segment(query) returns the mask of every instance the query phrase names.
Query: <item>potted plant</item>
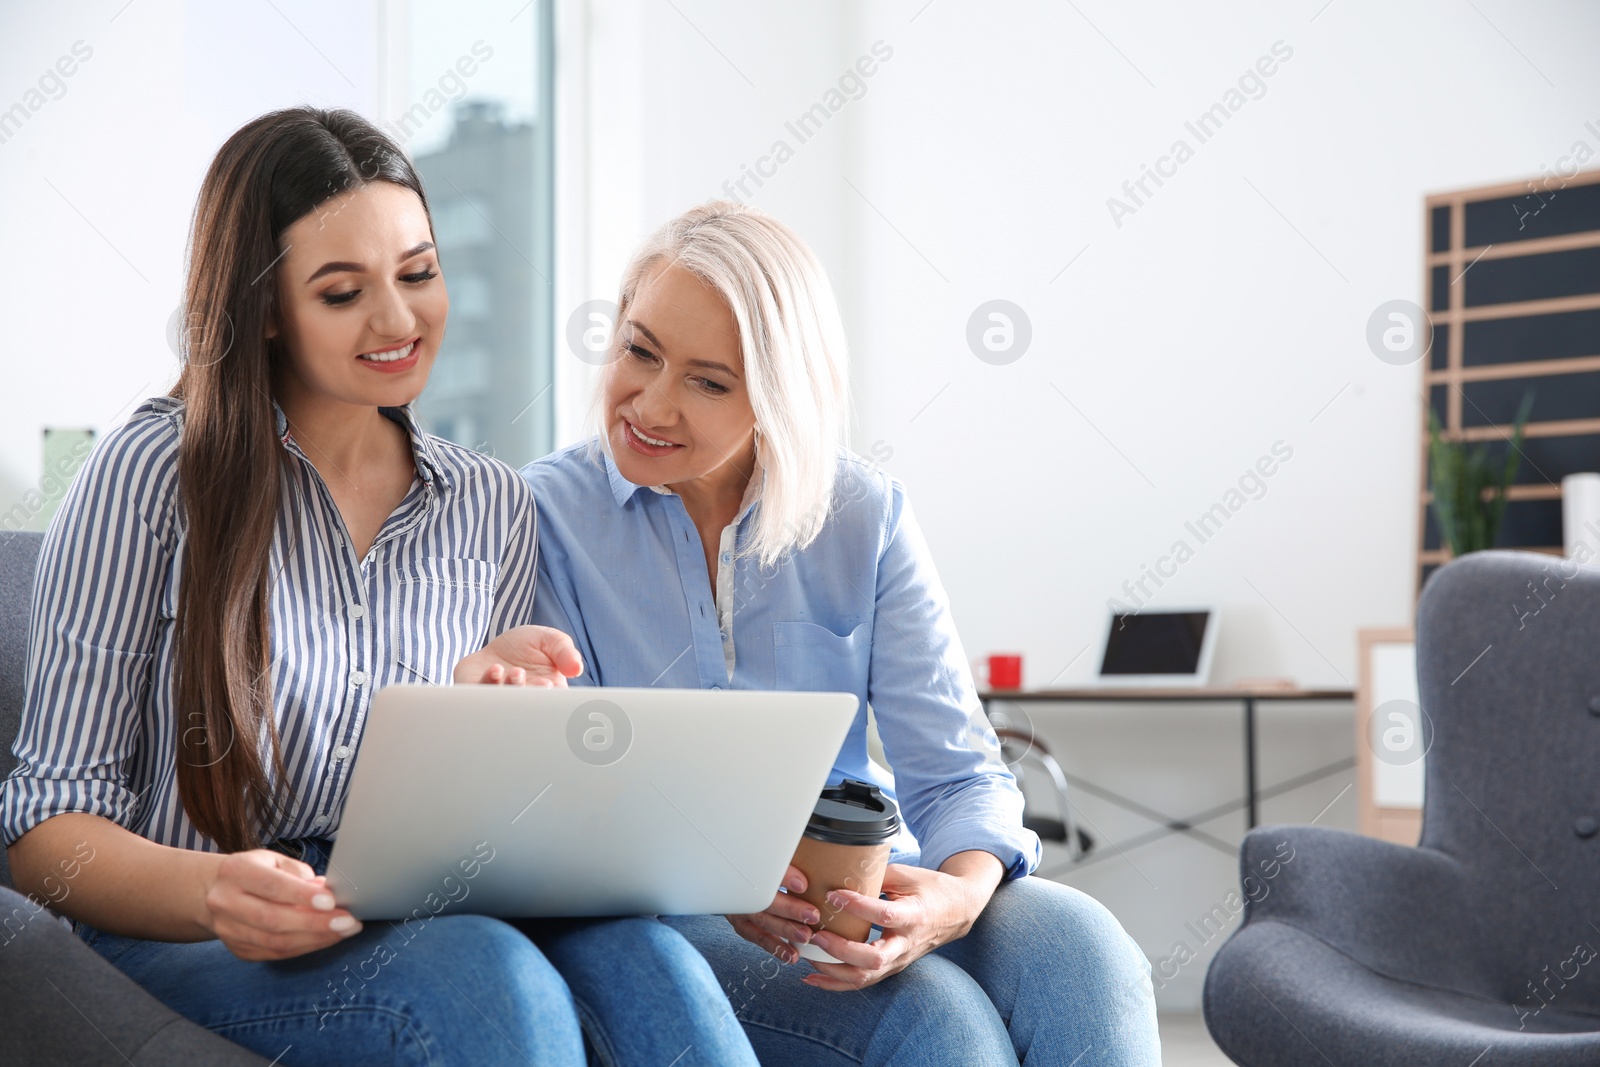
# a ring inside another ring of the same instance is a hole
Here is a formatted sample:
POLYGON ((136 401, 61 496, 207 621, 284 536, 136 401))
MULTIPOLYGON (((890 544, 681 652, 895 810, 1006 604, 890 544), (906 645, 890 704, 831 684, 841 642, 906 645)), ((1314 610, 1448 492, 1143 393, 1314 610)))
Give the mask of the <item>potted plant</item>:
POLYGON ((1446 439, 1436 412, 1429 409, 1430 444, 1429 448, 1432 507, 1442 537, 1454 557, 1490 548, 1494 545, 1506 505, 1507 490, 1520 466, 1525 427, 1535 395, 1531 390, 1524 395, 1516 415, 1504 461, 1495 461, 1491 442, 1470 446, 1464 441, 1446 439))

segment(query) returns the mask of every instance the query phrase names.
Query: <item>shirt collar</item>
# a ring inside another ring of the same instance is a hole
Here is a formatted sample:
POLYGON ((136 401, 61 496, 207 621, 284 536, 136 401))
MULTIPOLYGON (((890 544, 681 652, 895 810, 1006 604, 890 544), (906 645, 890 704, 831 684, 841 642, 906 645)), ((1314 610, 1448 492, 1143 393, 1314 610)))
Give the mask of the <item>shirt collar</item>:
POLYGON ((602 458, 613 495, 618 506, 625 506, 634 495, 646 487, 634 484, 621 475, 608 449, 601 445, 602 458))
MULTIPOLYGON (((647 489, 659 495, 668 496, 677 495, 666 486, 642 486, 631 482, 621 475, 608 448, 602 444, 601 451, 611 489, 617 504, 623 507, 636 494, 647 489)), ((758 451, 754 469, 735 520, 736 525, 759 500, 766 472, 758 451)))
MULTIPOLYGON (((447 469, 441 462, 435 442, 419 425, 409 404, 401 407, 379 407, 380 413, 401 425, 407 431, 418 475, 424 483, 434 485, 447 490, 453 487, 447 469)), ((277 401, 273 399, 273 406, 279 439, 287 446, 292 438, 287 418, 277 401)))

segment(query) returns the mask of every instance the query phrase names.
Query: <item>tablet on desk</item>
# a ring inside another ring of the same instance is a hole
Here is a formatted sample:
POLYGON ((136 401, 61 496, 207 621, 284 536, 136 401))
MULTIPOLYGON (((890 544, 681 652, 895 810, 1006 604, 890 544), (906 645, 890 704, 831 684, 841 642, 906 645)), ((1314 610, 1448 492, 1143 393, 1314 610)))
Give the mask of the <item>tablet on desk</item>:
POLYGON ((1096 684, 1100 686, 1155 686, 1177 688, 1206 687, 1216 643, 1218 614, 1214 608, 1180 608, 1122 613, 1112 612, 1104 632, 1096 684))
POLYGON ((401 685, 382 689, 373 700, 327 872, 337 902, 361 919, 402 919, 453 911, 513 917, 750 913, 769 907, 858 709, 852 694, 609 688, 445 687, 401 685))

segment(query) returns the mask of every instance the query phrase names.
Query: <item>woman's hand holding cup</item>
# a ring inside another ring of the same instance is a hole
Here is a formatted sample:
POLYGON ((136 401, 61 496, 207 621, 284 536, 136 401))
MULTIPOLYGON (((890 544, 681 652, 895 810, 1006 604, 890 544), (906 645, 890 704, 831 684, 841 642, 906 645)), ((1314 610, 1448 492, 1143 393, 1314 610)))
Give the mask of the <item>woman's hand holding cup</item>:
POLYGON ((824 947, 824 942, 855 945, 868 940, 874 919, 848 909, 845 902, 874 900, 883 883, 892 840, 901 827, 895 804, 871 783, 849 779, 823 790, 785 876, 783 886, 765 912, 728 917, 738 934, 789 964, 803 957, 836 965, 843 959, 824 947))
POLYGON ((777 892, 771 905, 764 912, 726 916, 739 935, 786 963, 798 962, 800 956, 793 943, 807 943, 813 936, 811 927, 821 921, 821 914, 816 907, 798 895, 807 889, 806 876, 797 867, 790 865, 783 880, 784 891, 777 892))
POLYGON ((831 891, 827 896, 828 907, 881 928, 882 936, 871 942, 856 941, 824 929, 813 934, 812 943, 841 962, 833 963, 811 960, 816 972, 802 980, 811 987, 833 991, 862 989, 900 971, 930 951, 965 935, 971 927, 967 889, 953 875, 900 864, 887 865, 881 890, 889 899, 870 897, 844 888, 831 891))

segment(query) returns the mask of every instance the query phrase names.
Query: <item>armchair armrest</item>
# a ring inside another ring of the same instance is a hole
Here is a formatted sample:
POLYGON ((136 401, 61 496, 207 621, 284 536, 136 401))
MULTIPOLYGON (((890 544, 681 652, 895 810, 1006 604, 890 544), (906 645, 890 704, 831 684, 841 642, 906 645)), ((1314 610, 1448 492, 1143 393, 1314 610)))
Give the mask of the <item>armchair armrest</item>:
POLYGON ((1484 991, 1494 988, 1491 971, 1479 948, 1487 943, 1465 871, 1453 858, 1433 850, 1403 846, 1348 832, 1303 825, 1273 825, 1251 830, 1241 846, 1241 872, 1246 905, 1240 932, 1253 923, 1275 922, 1290 926, 1312 936, 1382 975, 1437 987, 1443 975, 1457 989, 1484 991))
POLYGON ((47 910, 0 885, 0 1000, 10 1021, 0 1026, 0 1063, 203 1063, 227 1067, 259 1067, 268 1061, 177 1014, 111 965, 47 910))

